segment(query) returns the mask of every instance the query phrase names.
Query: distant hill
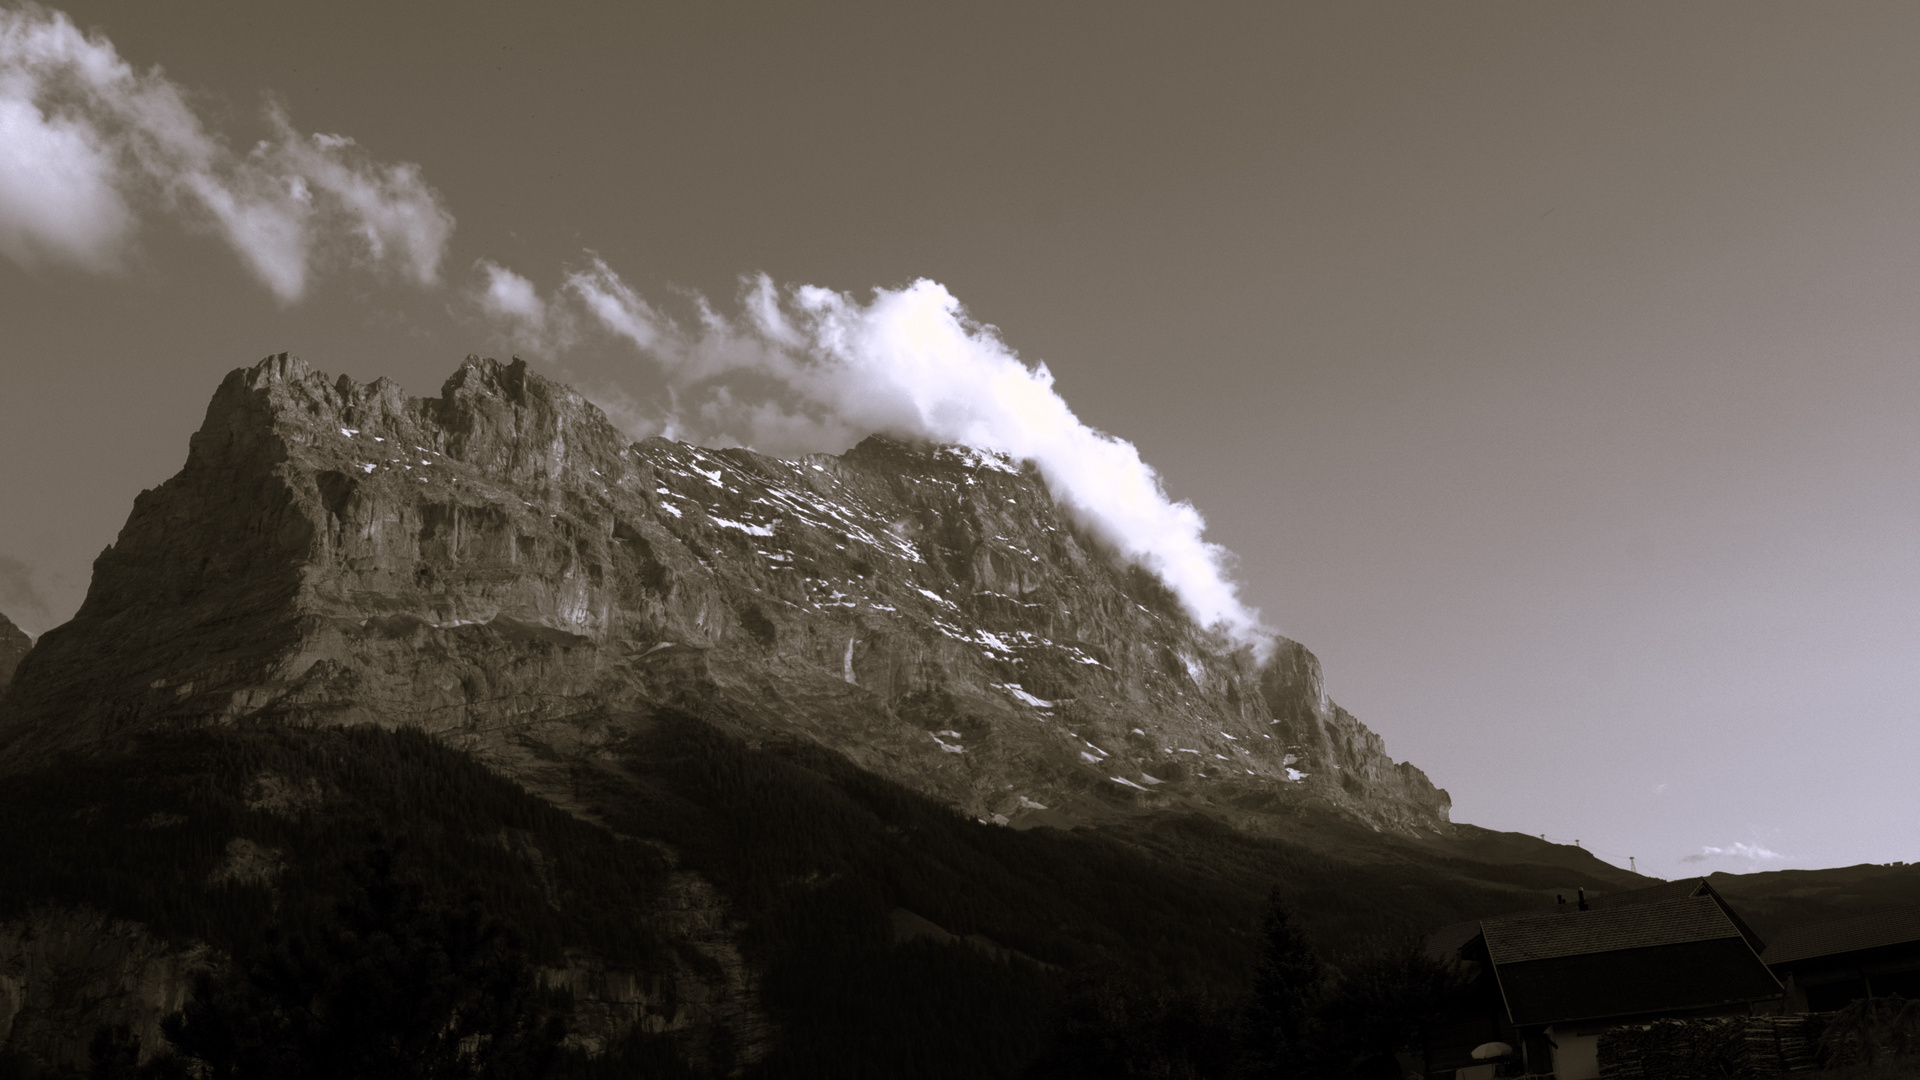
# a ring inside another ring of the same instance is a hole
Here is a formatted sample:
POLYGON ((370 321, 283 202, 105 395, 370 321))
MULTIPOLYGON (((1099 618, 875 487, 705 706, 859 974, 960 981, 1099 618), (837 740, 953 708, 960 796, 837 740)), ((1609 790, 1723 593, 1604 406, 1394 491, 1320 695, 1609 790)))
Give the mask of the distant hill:
POLYGON ((1920 904, 1920 864, 1869 864, 1818 870, 1785 870, 1737 874, 1715 873, 1708 879, 1739 911, 1763 938, 1780 929, 1905 905, 1920 904))

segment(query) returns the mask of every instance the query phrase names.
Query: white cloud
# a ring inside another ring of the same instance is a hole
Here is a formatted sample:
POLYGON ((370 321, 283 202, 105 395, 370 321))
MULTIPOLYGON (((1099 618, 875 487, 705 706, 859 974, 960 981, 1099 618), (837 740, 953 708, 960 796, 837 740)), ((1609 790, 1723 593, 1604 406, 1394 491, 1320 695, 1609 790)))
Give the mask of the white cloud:
POLYGON ((597 256, 590 256, 590 267, 570 274, 566 285, 586 306, 591 315, 609 330, 644 350, 652 347, 658 339, 659 317, 648 303, 640 297, 597 256))
POLYGON ((1681 861, 1687 863, 1701 863, 1713 859, 1735 859, 1757 862, 1779 860, 1787 857, 1756 843, 1736 842, 1725 847, 1711 846, 1703 846, 1700 852, 1682 857, 1681 861))
POLYGON ((29 267, 45 259, 68 262, 96 272, 113 269, 132 229, 132 216, 114 186, 112 157, 89 127, 45 114, 25 95, 0 82, 0 254, 29 267))
POLYGON ((363 262, 423 285, 433 285, 454 220, 414 166, 376 163, 346 136, 299 134, 279 109, 268 109, 269 136, 241 155, 205 127, 178 87, 157 70, 135 71, 103 36, 82 34, 64 13, 30 6, 0 9, 0 253, 28 267, 46 258, 98 271, 115 267, 135 237, 140 209, 170 213, 220 236, 283 303, 305 294, 314 264, 322 258, 363 262))
MULTIPOLYGON (((586 268, 573 272, 547 307, 549 321, 576 305, 606 332, 630 343, 656 363, 667 378, 668 399, 637 424, 647 432, 721 445, 744 443, 775 454, 842 450, 870 431, 997 450, 1036 465, 1057 499, 1124 558, 1156 572, 1197 620, 1263 650, 1270 635, 1230 578, 1231 553, 1204 538, 1205 520, 1191 504, 1169 499, 1158 475, 1132 444, 1086 426, 1061 397, 1045 364, 1024 363, 992 327, 976 322, 944 286, 924 279, 898 289, 876 289, 869 300, 817 287, 780 288, 763 276, 747 281, 736 314, 722 314, 698 296, 685 326, 667 316, 591 254, 586 268)), ((487 295, 506 294, 482 307, 524 324, 522 277, 489 265, 487 295)), ((632 423, 645 412, 626 400, 618 410, 632 423)))
MULTIPOLYGON (((302 138, 278 107, 270 113, 278 137, 269 146, 282 176, 304 179, 321 193, 324 207, 329 196, 338 211, 340 226, 358 240, 366 255, 376 264, 391 263, 405 276, 422 285, 437 284, 440 259, 452 232, 453 220, 424 179, 418 167, 410 163, 382 164, 370 160, 349 136, 319 134, 302 138)), ((302 197, 301 204, 310 205, 314 200, 302 197)))
POLYGON ((52 624, 52 613, 49 605, 34 583, 34 569, 20 559, 0 554, 0 615, 5 615, 25 632, 36 635, 52 624))
POLYGON ((484 259, 477 265, 487 280, 478 297, 482 310, 495 318, 519 324, 534 334, 544 333, 547 324, 546 309, 531 281, 507 268, 484 259))

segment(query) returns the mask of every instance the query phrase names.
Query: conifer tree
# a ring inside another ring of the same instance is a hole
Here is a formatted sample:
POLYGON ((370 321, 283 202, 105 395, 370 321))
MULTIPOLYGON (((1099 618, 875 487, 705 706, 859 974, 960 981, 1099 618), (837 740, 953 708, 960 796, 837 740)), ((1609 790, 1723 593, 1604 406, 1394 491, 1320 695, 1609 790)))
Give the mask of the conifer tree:
POLYGON ((1292 1077, 1307 1059, 1311 1024, 1322 986, 1324 967, 1302 928, 1296 924, 1279 888, 1270 891, 1260 930, 1259 948, 1247 1018, 1247 1048, 1256 1077, 1292 1077))
POLYGON ((1343 963, 1336 977, 1329 980, 1318 1013, 1319 1054, 1331 1075, 1399 1077, 1403 1071, 1392 1062, 1395 1052, 1418 1051, 1429 1029, 1468 986, 1458 963, 1429 955, 1418 938, 1402 935, 1343 963))

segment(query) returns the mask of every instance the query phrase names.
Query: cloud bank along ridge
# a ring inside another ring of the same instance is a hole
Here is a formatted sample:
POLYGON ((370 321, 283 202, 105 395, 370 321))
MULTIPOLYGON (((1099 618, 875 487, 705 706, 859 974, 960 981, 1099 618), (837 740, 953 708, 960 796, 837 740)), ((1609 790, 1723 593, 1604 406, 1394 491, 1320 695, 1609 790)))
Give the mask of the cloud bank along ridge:
POLYGON ((1169 499, 1158 475, 1133 445, 1082 423, 1055 388, 1045 364, 1028 365, 1004 342, 995 328, 973 320, 946 287, 925 278, 899 289, 877 288, 869 300, 814 286, 780 288, 763 274, 745 281, 736 313, 722 313, 703 297, 692 298, 693 317, 677 321, 637 292, 602 260, 592 256, 545 300, 527 278, 485 260, 474 299, 518 340, 552 352, 574 347, 592 333, 622 339, 655 363, 666 380, 666 402, 650 411, 625 397, 604 403, 631 431, 710 443, 748 445, 773 453, 839 451, 873 431, 992 450, 1036 465, 1057 499, 1120 555, 1160 576, 1195 619, 1264 654, 1272 639, 1258 612, 1241 601, 1231 575, 1232 553, 1204 538, 1205 519, 1190 503, 1169 499))
POLYGON ((412 164, 378 164, 345 136, 297 133, 282 109, 269 105, 265 115, 271 135, 240 154, 204 125, 182 90, 157 69, 139 73, 101 36, 82 33, 64 13, 31 5, 0 7, 0 253, 27 268, 51 261, 102 273, 124 266, 144 212, 159 212, 221 236, 254 275, 284 304, 304 296, 313 265, 321 257, 362 261, 422 285, 435 285, 454 219, 412 164))

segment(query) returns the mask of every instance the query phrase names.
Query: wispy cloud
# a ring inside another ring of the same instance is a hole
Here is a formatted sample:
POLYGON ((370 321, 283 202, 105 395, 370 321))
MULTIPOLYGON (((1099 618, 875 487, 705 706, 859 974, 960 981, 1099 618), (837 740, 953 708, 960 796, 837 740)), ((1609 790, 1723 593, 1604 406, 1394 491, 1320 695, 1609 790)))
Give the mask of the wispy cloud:
POLYGON ((1059 394, 1047 366, 1022 360, 993 327, 976 321, 944 286, 927 279, 865 298, 813 286, 781 287, 763 275, 747 279, 730 312, 697 295, 679 304, 680 318, 633 288, 604 261, 590 254, 541 305, 530 304, 528 279, 491 263, 482 265, 481 308, 516 332, 528 334, 571 318, 632 346, 665 376, 667 392, 651 411, 625 400, 618 411, 645 433, 787 453, 841 450, 869 432, 883 432, 998 451, 1035 463, 1057 498, 1120 555, 1157 573, 1202 624, 1221 628, 1243 642, 1264 648, 1269 636, 1257 612, 1242 602, 1230 573, 1232 555, 1204 537, 1205 521, 1190 503, 1169 498, 1159 476, 1132 444, 1085 425, 1059 394))
POLYGON ((53 618, 48 604, 34 585, 32 568, 20 559, 0 554, 0 614, 4 614, 17 625, 31 633, 37 628, 44 629, 53 618))
POLYGON ((282 303, 297 300, 306 293, 315 264, 323 259, 363 263, 424 285, 434 284, 454 220, 414 165, 377 163, 348 136, 299 133, 278 106, 266 111, 268 137, 239 153, 203 123, 182 89, 156 69, 136 71, 104 36, 82 33, 64 13, 30 5, 0 8, 0 253, 29 268, 50 261, 102 273, 122 267, 146 213, 168 214, 220 236, 282 303))
POLYGON ((1740 860, 1754 863, 1778 860, 1787 857, 1758 843, 1736 842, 1725 847, 1713 846, 1703 846, 1699 852, 1683 856, 1680 861, 1691 864, 1697 864, 1717 859, 1740 860))
POLYGON ((483 311, 493 318, 513 324, 514 331, 537 339, 545 335, 547 328, 546 308, 530 280, 490 260, 482 259, 476 266, 486 280, 476 292, 476 299, 483 311))

